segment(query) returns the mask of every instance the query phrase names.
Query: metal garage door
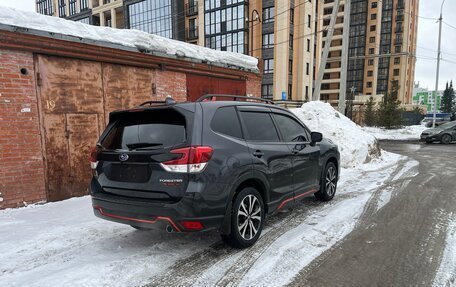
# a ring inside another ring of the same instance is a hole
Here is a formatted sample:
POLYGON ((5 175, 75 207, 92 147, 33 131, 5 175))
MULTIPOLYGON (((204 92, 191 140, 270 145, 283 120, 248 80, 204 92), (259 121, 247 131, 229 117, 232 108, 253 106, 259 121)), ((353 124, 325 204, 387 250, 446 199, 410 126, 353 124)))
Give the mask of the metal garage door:
POLYGON ((89 150, 94 144, 105 127, 108 113, 113 110, 132 107, 142 102, 153 99, 152 90, 152 85, 154 77, 152 70, 73 59, 44 56, 39 55, 35 63, 36 77, 41 105, 40 120, 41 120, 47 177, 47 196, 49 201, 56 201, 75 196, 87 195, 91 173, 88 161, 89 150))

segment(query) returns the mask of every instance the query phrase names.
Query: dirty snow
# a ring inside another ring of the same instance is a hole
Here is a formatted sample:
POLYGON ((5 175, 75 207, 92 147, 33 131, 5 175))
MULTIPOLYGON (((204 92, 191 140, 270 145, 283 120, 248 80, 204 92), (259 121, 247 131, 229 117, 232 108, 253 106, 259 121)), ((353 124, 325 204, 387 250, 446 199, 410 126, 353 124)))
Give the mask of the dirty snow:
POLYGON ((450 214, 448 219, 447 234, 444 253, 440 265, 439 269, 437 271, 433 286, 436 287, 441 287, 439 286, 447 287, 456 286, 456 214, 450 214))
POLYGON ((428 128, 422 125, 416 125, 412 126, 406 126, 402 128, 398 129, 387 129, 376 127, 362 127, 363 130, 377 138, 379 140, 419 140, 422 132, 428 128))
MULTIPOLYGON (((258 72, 258 59, 240 53, 218 51, 204 47, 162 37, 137 30, 129 29, 118 29, 107 27, 98 27, 56 17, 47 16, 32 12, 27 12, 18 10, 11 8, 0 6, 0 24, 58 34, 96 41, 100 44, 107 43, 115 44, 129 48, 133 48, 138 51, 143 51, 161 56, 184 58, 192 60, 196 60, 222 66, 234 67, 258 72)), ((5 28, 0 26, 0 30, 5 28)))
POLYGON ((356 124, 330 106, 330 104, 317 101, 312 101, 305 104, 300 108, 290 110, 297 116, 313 131, 322 132, 324 137, 329 139, 338 145, 341 156, 341 167, 355 167, 368 162, 380 156, 380 149, 377 141, 375 137, 365 132, 356 124))

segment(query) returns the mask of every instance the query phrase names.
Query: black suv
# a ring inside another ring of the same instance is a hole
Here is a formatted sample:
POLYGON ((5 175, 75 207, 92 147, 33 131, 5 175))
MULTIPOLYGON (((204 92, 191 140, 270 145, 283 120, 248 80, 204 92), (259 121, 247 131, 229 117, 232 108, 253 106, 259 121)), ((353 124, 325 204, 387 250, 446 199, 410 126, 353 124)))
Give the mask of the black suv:
POLYGON ((265 100, 233 96, 237 100, 219 101, 223 96, 217 95, 217 101, 209 94, 194 102, 176 103, 169 97, 166 102, 147 102, 136 108, 111 112, 108 125, 90 156, 93 178, 91 182, 91 194, 95 215, 105 219, 131 225, 139 230, 162 226, 169 232, 187 232, 217 229, 225 241, 234 247, 245 248, 255 243, 262 230, 265 216, 285 207, 293 205, 300 198, 313 194, 320 200, 327 201, 333 199, 338 181, 340 156, 336 145, 322 137, 321 133, 311 132, 294 114, 265 100))

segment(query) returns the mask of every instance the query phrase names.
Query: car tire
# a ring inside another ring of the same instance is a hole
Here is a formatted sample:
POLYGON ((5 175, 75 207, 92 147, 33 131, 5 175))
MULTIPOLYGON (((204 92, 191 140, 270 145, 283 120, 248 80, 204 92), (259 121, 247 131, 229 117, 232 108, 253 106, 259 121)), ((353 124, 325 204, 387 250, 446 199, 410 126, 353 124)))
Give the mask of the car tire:
POLYGON ((443 134, 445 135, 442 135, 441 139, 441 143, 446 144, 450 144, 452 142, 452 138, 451 135, 447 134, 443 134))
POLYGON ((262 198, 259 192, 254 187, 246 187, 237 194, 232 205, 231 220, 231 232, 227 235, 222 235, 222 239, 229 245, 235 248, 239 248, 240 249, 250 247, 257 241, 261 234, 263 226, 265 211, 262 198))
POLYGON ((336 192, 337 186, 337 182, 338 178, 337 169, 336 165, 332 162, 328 162, 325 167, 324 172, 321 178, 320 183, 320 190, 314 194, 317 200, 324 201, 328 201, 332 200, 336 192))

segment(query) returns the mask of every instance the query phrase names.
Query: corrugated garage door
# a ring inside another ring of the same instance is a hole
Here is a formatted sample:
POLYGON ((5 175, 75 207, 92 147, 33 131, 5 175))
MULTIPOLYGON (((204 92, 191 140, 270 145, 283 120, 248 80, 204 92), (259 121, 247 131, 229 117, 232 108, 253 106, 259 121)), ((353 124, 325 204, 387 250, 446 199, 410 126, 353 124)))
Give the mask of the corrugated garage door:
POLYGON ((152 84, 154 80, 153 70, 72 59, 44 56, 39 55, 37 59, 36 76, 41 105, 41 120, 45 151, 45 157, 47 176, 47 196, 49 201, 56 201, 75 196, 87 195, 91 173, 88 161, 89 150, 95 143, 106 124, 107 116, 112 110, 132 107, 144 101, 152 100, 152 84))
POLYGON ((187 99, 190 101, 195 101, 200 97, 207 94, 217 94, 240 95, 246 95, 246 80, 238 80, 218 78, 217 77, 203 76, 191 74, 187 74, 187 99))

